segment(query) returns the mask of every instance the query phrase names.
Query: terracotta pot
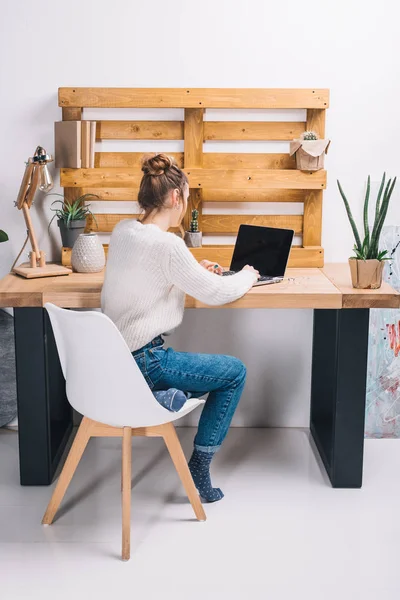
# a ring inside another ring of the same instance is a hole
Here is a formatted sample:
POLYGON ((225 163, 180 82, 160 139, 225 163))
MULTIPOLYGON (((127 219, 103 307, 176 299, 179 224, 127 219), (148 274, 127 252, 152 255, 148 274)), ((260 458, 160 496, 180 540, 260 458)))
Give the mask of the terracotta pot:
POLYGON ((359 289, 377 289, 381 287, 384 264, 384 261, 379 261, 375 259, 361 260, 354 258, 350 258, 349 262, 353 287, 359 289))
POLYGON ((186 231, 184 236, 184 240, 187 246, 190 247, 201 247, 202 243, 202 232, 194 232, 186 231))

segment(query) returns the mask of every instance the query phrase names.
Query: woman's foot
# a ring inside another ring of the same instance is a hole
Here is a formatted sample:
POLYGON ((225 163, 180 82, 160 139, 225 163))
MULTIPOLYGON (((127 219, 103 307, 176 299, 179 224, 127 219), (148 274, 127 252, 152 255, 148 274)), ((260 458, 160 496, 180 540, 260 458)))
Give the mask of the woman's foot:
POLYGON ((208 502, 213 502, 221 500, 224 496, 224 495, 220 488, 213 488, 211 483, 210 472, 210 464, 214 454, 200 451, 196 449, 194 449, 193 453, 188 465, 193 479, 197 489, 202 499, 208 502))

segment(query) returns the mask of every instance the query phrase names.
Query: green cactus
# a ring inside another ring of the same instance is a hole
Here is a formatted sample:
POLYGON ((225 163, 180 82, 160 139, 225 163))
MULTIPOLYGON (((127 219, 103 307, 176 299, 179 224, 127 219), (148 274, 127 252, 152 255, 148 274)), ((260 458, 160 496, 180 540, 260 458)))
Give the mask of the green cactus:
POLYGON ((387 213, 391 196, 396 183, 396 177, 392 180, 388 181, 385 188, 385 181, 386 175, 384 172, 378 193, 375 208, 375 214, 374 223, 371 234, 368 219, 368 213, 370 190, 370 176, 368 176, 366 192, 364 203, 363 215, 364 227, 364 239, 362 244, 349 204, 339 181, 337 181, 339 191, 342 197, 354 236, 356 243, 354 247, 355 257, 360 260, 375 259, 381 261, 386 259, 387 250, 379 251, 379 240, 382 229, 387 213), (382 204, 381 202, 382 192, 383 194, 382 204))
POLYGON ((199 232, 199 226, 198 219, 199 213, 197 209, 193 209, 191 215, 192 218, 190 224, 190 232, 199 232))
POLYGON ((311 131, 305 131, 301 136, 303 140, 308 141, 313 140, 317 140, 318 138, 317 134, 315 132, 311 131))

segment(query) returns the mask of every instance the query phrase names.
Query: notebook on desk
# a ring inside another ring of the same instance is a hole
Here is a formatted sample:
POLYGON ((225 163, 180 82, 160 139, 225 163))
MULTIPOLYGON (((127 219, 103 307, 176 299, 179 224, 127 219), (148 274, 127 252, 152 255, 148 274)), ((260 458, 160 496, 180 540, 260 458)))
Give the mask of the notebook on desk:
POLYGON ((242 269, 246 265, 250 265, 260 272, 260 279, 253 285, 256 286, 272 284, 281 282, 284 278, 294 234, 293 230, 247 225, 240 225, 237 238, 229 271, 226 271, 221 275, 226 276, 233 275, 242 269))

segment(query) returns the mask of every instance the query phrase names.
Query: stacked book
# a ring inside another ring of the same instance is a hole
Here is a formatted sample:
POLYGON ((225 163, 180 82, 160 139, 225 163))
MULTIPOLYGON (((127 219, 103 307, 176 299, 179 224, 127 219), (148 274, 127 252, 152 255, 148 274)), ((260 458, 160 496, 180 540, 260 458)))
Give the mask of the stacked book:
POLYGON ((55 168, 94 168, 96 128, 96 122, 92 121, 63 121, 59 122, 55 122, 55 168))

